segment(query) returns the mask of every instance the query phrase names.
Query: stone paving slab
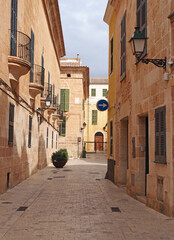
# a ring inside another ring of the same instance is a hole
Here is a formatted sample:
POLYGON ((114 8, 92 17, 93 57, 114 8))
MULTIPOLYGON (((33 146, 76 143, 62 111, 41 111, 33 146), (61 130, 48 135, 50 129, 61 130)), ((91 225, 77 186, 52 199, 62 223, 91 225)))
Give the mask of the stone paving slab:
POLYGON ((71 159, 63 169, 57 169, 52 166, 47 167, 37 173, 6 193, 0 196, 0 239, 5 240, 100 240, 159 240, 174 240, 174 220, 167 217, 147 207, 143 204, 128 196, 123 189, 119 188, 109 181, 104 179, 106 172, 106 163, 102 159, 97 159, 97 154, 95 160, 81 159, 71 159), (121 211, 112 212, 111 207, 121 211), (27 207, 22 209, 24 211, 16 211, 21 207, 27 207))

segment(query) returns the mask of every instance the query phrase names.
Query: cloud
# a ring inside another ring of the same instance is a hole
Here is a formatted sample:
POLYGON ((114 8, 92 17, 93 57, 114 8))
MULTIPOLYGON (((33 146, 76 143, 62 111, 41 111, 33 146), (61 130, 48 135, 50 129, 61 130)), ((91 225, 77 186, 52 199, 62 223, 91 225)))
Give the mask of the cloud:
POLYGON ((89 66, 90 68, 91 77, 107 77, 108 59, 108 29, 107 25, 103 22, 103 18, 105 10, 107 4, 107 0, 102 0, 98 1, 94 0, 89 0, 84 2, 83 0, 59 0, 59 4, 62 22, 63 33, 64 35, 65 46, 67 57, 76 57, 79 53, 82 60, 83 65, 89 66))

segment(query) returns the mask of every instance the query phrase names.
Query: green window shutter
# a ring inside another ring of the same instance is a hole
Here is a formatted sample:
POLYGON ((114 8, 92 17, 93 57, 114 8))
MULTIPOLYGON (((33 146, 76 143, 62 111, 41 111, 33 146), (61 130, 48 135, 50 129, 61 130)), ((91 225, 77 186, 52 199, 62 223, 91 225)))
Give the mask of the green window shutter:
POLYGON ((69 111, 69 89, 61 89, 60 94, 60 110, 63 111, 69 111))
POLYGON ((96 96, 96 89, 91 89, 91 96, 96 96))
POLYGON ((97 110, 92 110, 92 125, 97 125, 97 110))
POLYGON ((85 100, 83 98, 82 109, 83 110, 85 110, 85 100))
POLYGON ((64 111, 64 110, 65 106, 64 108, 65 104, 65 89, 61 89, 60 92, 60 111, 64 111))
POLYGON ((106 97, 107 95, 107 89, 103 89, 103 96, 106 97))
POLYGON ((61 136, 66 136, 66 116, 63 116, 63 121, 61 125, 61 136))
POLYGON ((65 111, 69 111, 69 89, 65 89, 65 111))

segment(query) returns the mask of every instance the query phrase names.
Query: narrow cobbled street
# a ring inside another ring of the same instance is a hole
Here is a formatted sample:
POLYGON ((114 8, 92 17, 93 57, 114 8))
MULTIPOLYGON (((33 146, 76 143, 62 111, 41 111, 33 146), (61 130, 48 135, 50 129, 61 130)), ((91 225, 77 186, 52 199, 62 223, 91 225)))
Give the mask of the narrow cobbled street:
POLYGON ((101 240, 156 240, 160 239, 163 240, 174 239, 174 220, 155 211, 147 207, 143 204, 133 199, 126 194, 124 189, 119 188, 109 181, 105 179, 106 167, 106 162, 96 155, 96 158, 76 159, 69 160, 68 164, 62 169, 56 169, 52 165, 42 170, 6 193, 0 196, 0 239, 5 240, 101 240))

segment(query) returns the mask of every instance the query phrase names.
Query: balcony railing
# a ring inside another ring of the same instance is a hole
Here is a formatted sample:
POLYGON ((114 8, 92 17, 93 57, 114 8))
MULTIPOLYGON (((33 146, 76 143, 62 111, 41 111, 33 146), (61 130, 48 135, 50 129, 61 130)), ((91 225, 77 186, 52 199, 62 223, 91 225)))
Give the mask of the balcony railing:
POLYGON ((38 84, 43 86, 44 88, 44 76, 45 70, 42 66, 34 64, 32 69, 31 70, 33 75, 32 80, 31 82, 30 80, 30 82, 38 84))
POLYGON ((45 82, 44 85, 44 90, 41 96, 41 97, 46 98, 48 97, 52 99, 52 84, 48 83, 45 82))
POLYGON ((30 62, 31 46, 30 48, 31 41, 30 37, 23 33, 15 30, 9 30, 10 32, 10 56, 15 56, 25 60, 29 62, 30 62))

